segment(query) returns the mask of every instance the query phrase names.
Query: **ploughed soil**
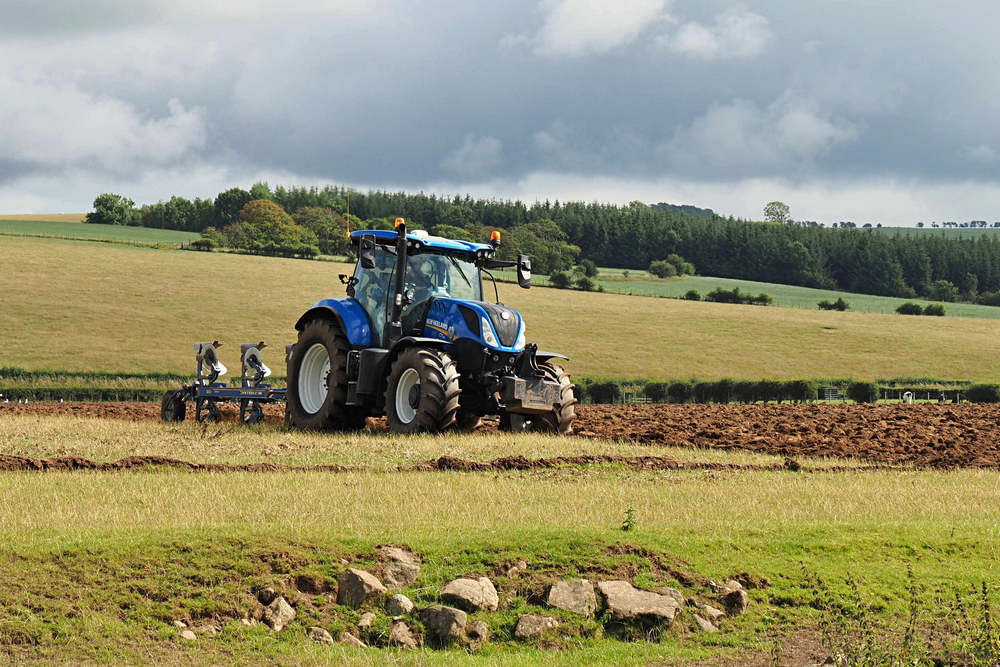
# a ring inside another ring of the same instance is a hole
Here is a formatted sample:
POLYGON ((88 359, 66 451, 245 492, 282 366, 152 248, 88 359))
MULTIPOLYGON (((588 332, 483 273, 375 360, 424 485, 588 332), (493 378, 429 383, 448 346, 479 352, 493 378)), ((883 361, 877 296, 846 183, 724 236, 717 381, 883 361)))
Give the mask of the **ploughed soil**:
MULTIPOLYGON (((725 449, 741 449, 788 457, 821 456, 858 458, 882 465, 947 468, 956 467, 1000 467, 1000 405, 976 404, 893 404, 864 405, 820 404, 690 405, 578 405, 574 430, 577 436, 665 445, 725 449)), ((63 403, 39 402, 24 404, 0 404, 0 418, 7 414, 69 415, 140 420, 159 420, 160 405, 151 403, 63 403)), ((270 405, 265 407, 269 423, 282 423, 283 405, 270 405)), ((238 409, 231 404, 220 407, 222 421, 237 421, 238 409)), ((369 419, 369 429, 385 428, 383 420, 369 419)), ((642 468, 642 462, 621 461, 642 468)), ((511 460, 511 468, 524 465, 511 460)), ((187 415, 193 420, 193 405, 187 415)), ((453 466, 448 461, 434 465, 453 466)), ((492 423, 483 428, 496 428, 492 423)))

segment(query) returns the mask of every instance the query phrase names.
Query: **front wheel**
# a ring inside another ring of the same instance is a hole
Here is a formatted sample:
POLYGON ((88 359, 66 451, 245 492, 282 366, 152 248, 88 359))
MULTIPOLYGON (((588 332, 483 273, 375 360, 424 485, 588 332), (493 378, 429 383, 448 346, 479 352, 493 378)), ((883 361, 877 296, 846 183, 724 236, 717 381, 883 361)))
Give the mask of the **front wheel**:
POLYGON ((410 347, 403 351, 393 364, 387 383, 386 398, 386 412, 388 425, 395 433, 440 432, 450 428, 456 424, 460 396, 459 375, 455 361, 444 351, 431 348, 410 347))

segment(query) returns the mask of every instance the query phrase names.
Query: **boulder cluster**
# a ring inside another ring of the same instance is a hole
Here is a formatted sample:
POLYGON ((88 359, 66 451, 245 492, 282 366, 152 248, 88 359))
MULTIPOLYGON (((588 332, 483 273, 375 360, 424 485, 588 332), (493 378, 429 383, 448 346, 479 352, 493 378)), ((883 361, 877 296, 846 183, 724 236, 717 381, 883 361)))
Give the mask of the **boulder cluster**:
MULTIPOLYGON (((353 609, 366 609, 354 625, 333 635, 326 628, 311 626, 306 631, 308 638, 322 644, 342 643, 359 648, 369 647, 364 638, 376 639, 370 644, 415 649, 425 646, 444 647, 457 644, 474 651, 490 640, 490 628, 485 620, 469 619, 469 614, 496 612, 500 606, 500 597, 493 581, 486 577, 455 578, 439 588, 437 598, 441 603, 419 608, 401 591, 414 585, 420 575, 421 559, 410 551, 396 547, 381 547, 382 556, 389 561, 381 570, 380 578, 362 568, 346 567, 337 581, 336 604, 353 609), (373 633, 380 607, 386 618, 373 633)), ((645 627, 670 627, 688 606, 692 609, 688 622, 695 631, 714 632, 725 618, 744 614, 748 604, 747 593, 738 581, 729 581, 722 585, 710 582, 714 605, 685 598, 678 589, 664 588, 653 591, 637 589, 629 581, 573 579, 554 582, 548 590, 546 606, 586 618, 600 617, 608 622, 645 627)), ((294 607, 271 587, 258 591, 259 606, 242 621, 247 625, 264 624, 275 632, 280 632, 297 617, 294 607)), ((513 629, 513 638, 520 640, 532 640, 557 632, 561 621, 553 616, 530 613, 520 615, 513 629)), ((184 639, 196 640, 197 636, 181 621, 174 621, 184 639)), ((507 574, 512 577, 520 575, 529 567, 520 560, 507 574)))

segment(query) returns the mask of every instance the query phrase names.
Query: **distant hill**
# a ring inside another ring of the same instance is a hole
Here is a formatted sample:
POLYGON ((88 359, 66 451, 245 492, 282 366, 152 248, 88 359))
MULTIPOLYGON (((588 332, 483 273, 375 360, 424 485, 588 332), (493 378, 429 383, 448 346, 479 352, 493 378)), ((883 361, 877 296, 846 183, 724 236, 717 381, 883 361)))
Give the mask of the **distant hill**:
POLYGON ((649 205, 651 208, 678 213, 682 213, 692 215, 697 215, 708 218, 716 217, 716 213, 711 209, 705 209, 687 205, 675 205, 663 202, 649 205))

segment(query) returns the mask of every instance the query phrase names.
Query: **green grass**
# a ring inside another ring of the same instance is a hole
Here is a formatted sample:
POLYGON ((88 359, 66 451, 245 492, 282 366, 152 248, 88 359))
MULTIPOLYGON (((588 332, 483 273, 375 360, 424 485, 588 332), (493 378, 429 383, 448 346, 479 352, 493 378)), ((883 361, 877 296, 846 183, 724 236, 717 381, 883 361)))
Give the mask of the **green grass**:
MULTIPOLYGON (((352 271, 344 264, 226 254, 168 251, 57 240, 9 237, 4 241, 7 283, 17 287, 0 291, 0 340, 4 341, 4 364, 32 370, 193 373, 192 343, 220 339, 222 363, 236 370, 240 343, 266 340, 265 360, 279 376, 284 345, 295 341, 294 321, 318 299, 345 294, 336 274, 352 271)), ((995 359, 1000 355, 1000 325, 996 320, 952 317, 938 318, 719 304, 547 289, 520 290, 515 284, 500 284, 501 299, 525 315, 529 342, 569 355, 568 370, 577 375, 659 379, 694 377, 706 380, 723 378, 928 377, 996 381, 995 359)))
MULTIPOLYGON (((703 297, 718 286, 727 290, 737 286, 741 291, 754 293, 765 292, 774 298, 773 307, 798 308, 816 311, 819 300, 835 301, 842 297, 848 302, 851 311, 887 314, 894 314, 897 307, 908 300, 926 304, 930 301, 858 294, 752 281, 696 276, 667 279, 657 279, 647 274, 634 279, 631 271, 628 279, 621 278, 619 271, 610 279, 600 279, 605 276, 603 268, 598 281, 605 286, 606 292, 639 295, 681 297, 688 291, 694 289, 703 297)), ((1000 308, 964 303, 945 303, 948 317, 1000 319, 1000 308)))
POLYGON ((745 663, 742 651, 767 651, 770 636, 816 626, 806 575, 819 574, 839 596, 847 593, 847 576, 859 577, 879 623, 894 625, 905 621, 907 566, 929 590, 965 589, 983 580, 997 584, 994 564, 1000 553, 1000 484, 994 471, 857 472, 836 474, 781 472, 639 472, 611 467, 573 467, 535 472, 483 473, 400 473, 392 470, 411 447, 418 456, 572 451, 577 446, 613 453, 620 444, 525 435, 514 441, 483 434, 449 438, 381 438, 239 430, 212 440, 197 428, 157 427, 96 419, 88 429, 78 420, 4 419, 0 421, 1 453, 44 456, 73 439, 90 452, 113 456, 128 448, 269 460, 257 447, 268 447, 286 461, 306 455, 356 462, 365 443, 372 470, 341 473, 221 474, 150 470, 126 473, 0 474, 0 577, 9 584, 0 588, 0 655, 20 663, 188 663, 373 664, 487 664, 492 665, 671 664, 714 655, 732 665, 745 663), (301 575, 331 586, 348 563, 377 571, 376 544, 408 545, 424 557, 420 580, 405 592, 421 606, 436 603, 438 586, 452 577, 487 574, 497 583, 503 603, 499 613, 478 615, 489 623, 494 641, 481 656, 462 651, 377 652, 315 646, 303 636, 308 625, 319 624, 333 632, 356 623, 359 613, 333 605, 330 593, 306 592, 297 581, 301 575), (628 643, 606 637, 597 624, 559 614, 568 637, 554 636, 555 653, 511 640, 510 633, 521 612, 549 612, 537 602, 551 582, 566 577, 627 578, 644 587, 677 586, 686 596, 711 601, 706 585, 680 582, 664 563, 687 575, 720 581, 742 572, 769 581, 769 588, 750 591, 750 611, 711 636, 690 632, 690 610, 655 642, 643 637, 628 643), (253 607, 253 590, 271 584, 294 601, 300 616, 280 636, 238 622, 253 607), (224 628, 220 635, 182 643, 171 620, 212 620, 224 628), (520 558, 529 564, 524 577, 507 577, 506 566, 520 558), (635 526, 627 535, 619 528, 628 508, 634 508, 635 526))
POLYGON ((85 239, 119 241, 129 241, 143 243, 179 244, 189 242, 200 237, 198 233, 112 225, 81 224, 72 222, 11 220, 0 218, 0 235, 13 235, 40 236, 73 239, 85 239))

